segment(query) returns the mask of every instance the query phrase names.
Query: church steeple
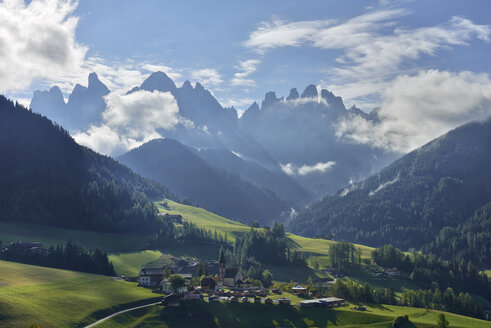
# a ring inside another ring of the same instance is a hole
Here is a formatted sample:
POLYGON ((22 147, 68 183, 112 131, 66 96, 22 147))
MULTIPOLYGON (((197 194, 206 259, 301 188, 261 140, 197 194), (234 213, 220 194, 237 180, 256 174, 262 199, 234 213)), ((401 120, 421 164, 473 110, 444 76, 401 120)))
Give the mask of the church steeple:
POLYGON ((219 281, 223 281, 225 274, 225 269, 226 261, 224 253, 223 248, 220 249, 219 264, 219 281))

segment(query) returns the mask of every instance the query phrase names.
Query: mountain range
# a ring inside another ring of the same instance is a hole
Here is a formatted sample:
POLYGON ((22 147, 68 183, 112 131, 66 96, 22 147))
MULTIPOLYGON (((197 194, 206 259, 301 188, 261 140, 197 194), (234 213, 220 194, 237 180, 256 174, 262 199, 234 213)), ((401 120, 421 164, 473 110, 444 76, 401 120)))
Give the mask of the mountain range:
MULTIPOLYGON (((274 92, 267 92, 261 106, 254 102, 239 119, 236 109, 222 107, 214 96, 198 82, 193 86, 188 80, 179 87, 163 72, 154 72, 141 85, 133 88, 128 94, 144 90, 154 92, 170 92, 176 100, 179 110, 179 115, 193 124, 178 124, 172 130, 157 130, 162 137, 173 139, 186 146, 194 148, 200 158, 206 161, 206 165, 222 171, 228 176, 237 175, 244 181, 272 193, 285 204, 300 210, 306 205, 326 195, 332 194, 350 181, 357 181, 377 171, 396 158, 398 154, 365 145, 355 144, 336 135, 336 127, 340 120, 361 114, 365 119, 369 116, 355 107, 346 109, 341 98, 324 89, 318 91, 314 85, 308 85, 301 94, 294 88, 286 98, 278 98, 274 92)), ((102 114, 105 109, 104 98, 110 91, 100 81, 95 73, 90 73, 87 87, 76 85, 66 105, 58 87, 54 87, 47 91, 36 91, 31 102, 32 110, 52 118, 71 132, 85 131, 89 124, 98 125, 102 120, 102 114)), ((192 195, 199 202, 210 197, 203 189, 197 186, 195 191, 188 190, 182 196, 192 195)), ((220 206, 214 208, 218 213, 238 218, 244 217, 244 213, 238 210, 231 213, 220 206)), ((147 172, 128 164, 145 177, 155 176, 155 172, 147 172)), ((279 217, 285 206, 281 206, 282 210, 269 217, 269 221, 279 217)), ((253 199, 257 188, 245 188, 253 199)), ((161 179, 167 173, 160 172, 161 179)), ((208 200, 207 205, 213 206, 208 200)))

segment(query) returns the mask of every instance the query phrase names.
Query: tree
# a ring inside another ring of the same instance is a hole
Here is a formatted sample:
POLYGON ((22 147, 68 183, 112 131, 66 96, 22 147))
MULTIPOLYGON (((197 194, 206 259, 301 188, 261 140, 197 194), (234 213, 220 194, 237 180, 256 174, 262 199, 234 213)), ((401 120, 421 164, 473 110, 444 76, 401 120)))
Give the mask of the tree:
POLYGON ((171 289, 176 293, 180 288, 185 286, 186 284, 185 280, 181 275, 177 274, 174 274, 169 276, 169 280, 171 289))
POLYGON ((449 323, 448 320, 446 320, 445 316, 442 312, 439 316, 437 324, 438 328, 447 328, 449 327, 449 323))
POLYGON ((262 274, 262 278, 261 281, 264 287, 268 288, 271 286, 273 279, 273 275, 268 269, 264 270, 262 274))

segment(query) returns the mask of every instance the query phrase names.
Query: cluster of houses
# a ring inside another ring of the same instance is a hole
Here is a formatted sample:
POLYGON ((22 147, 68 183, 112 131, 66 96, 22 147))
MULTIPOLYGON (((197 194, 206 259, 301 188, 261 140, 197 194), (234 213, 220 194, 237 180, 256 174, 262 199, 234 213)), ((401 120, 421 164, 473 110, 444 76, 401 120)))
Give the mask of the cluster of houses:
MULTIPOLYGON (((169 280, 166 276, 165 278, 166 273, 182 275, 186 282, 186 286, 181 287, 178 292, 183 293, 187 291, 193 277, 192 272, 196 272, 197 262, 188 263, 184 266, 180 266, 178 270, 169 267, 151 268, 142 268, 139 272, 139 284, 140 286, 161 288, 166 293, 172 291, 169 280)), ((214 292, 224 288, 241 288, 243 289, 252 287, 249 281, 245 280, 239 269, 235 268, 226 268, 225 258, 222 257, 218 263, 218 275, 213 278, 209 277, 202 279, 198 288, 199 289, 208 292, 214 292)), ((177 265, 184 260, 176 259, 177 265)))
POLYGON ((389 268, 383 271, 379 272, 376 273, 376 276, 379 277, 397 277, 401 276, 401 271, 398 269, 394 267, 393 268, 389 268))
POLYGON ((9 246, 8 246, 2 251, 13 250, 34 254, 45 254, 47 253, 47 249, 43 247, 41 243, 39 242, 25 242, 19 241, 17 242, 11 242, 9 246))

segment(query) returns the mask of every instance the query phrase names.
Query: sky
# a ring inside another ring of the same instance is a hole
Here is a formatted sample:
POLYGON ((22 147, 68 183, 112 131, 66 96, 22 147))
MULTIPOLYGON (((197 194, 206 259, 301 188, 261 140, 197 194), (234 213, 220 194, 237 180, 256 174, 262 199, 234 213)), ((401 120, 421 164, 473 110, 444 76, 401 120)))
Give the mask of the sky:
MULTIPOLYGON (((188 80, 201 83, 213 93, 224 106, 234 106, 243 112, 254 101, 260 101, 268 91, 276 91, 277 96, 287 96, 291 87, 297 87, 300 93, 309 83, 328 89, 343 98, 347 106, 355 105, 367 112, 379 106, 386 120, 379 128, 381 135, 375 135, 368 122, 345 122, 338 131, 358 142, 370 142, 389 147, 384 137, 395 129, 403 130, 404 137, 414 132, 422 118, 432 120, 427 129, 452 126, 466 119, 489 113, 483 108, 491 103, 491 64, 491 2, 487 0, 454 1, 444 0, 411 1, 407 0, 336 1, 332 0, 280 1, 197 1, 59 0, 2 0, 0 4, 0 92, 27 105, 34 91, 58 84, 67 98, 76 83, 86 85, 89 72, 97 72, 100 78, 113 92, 122 94, 143 81, 152 71, 163 70, 179 85, 188 80), (412 127, 395 121, 402 116, 412 127), (435 106, 434 96, 439 96, 435 112, 427 104, 435 106), (408 113, 407 105, 422 105, 408 113)), ((414 147, 428 140, 423 137, 414 139, 406 148, 414 147)))

